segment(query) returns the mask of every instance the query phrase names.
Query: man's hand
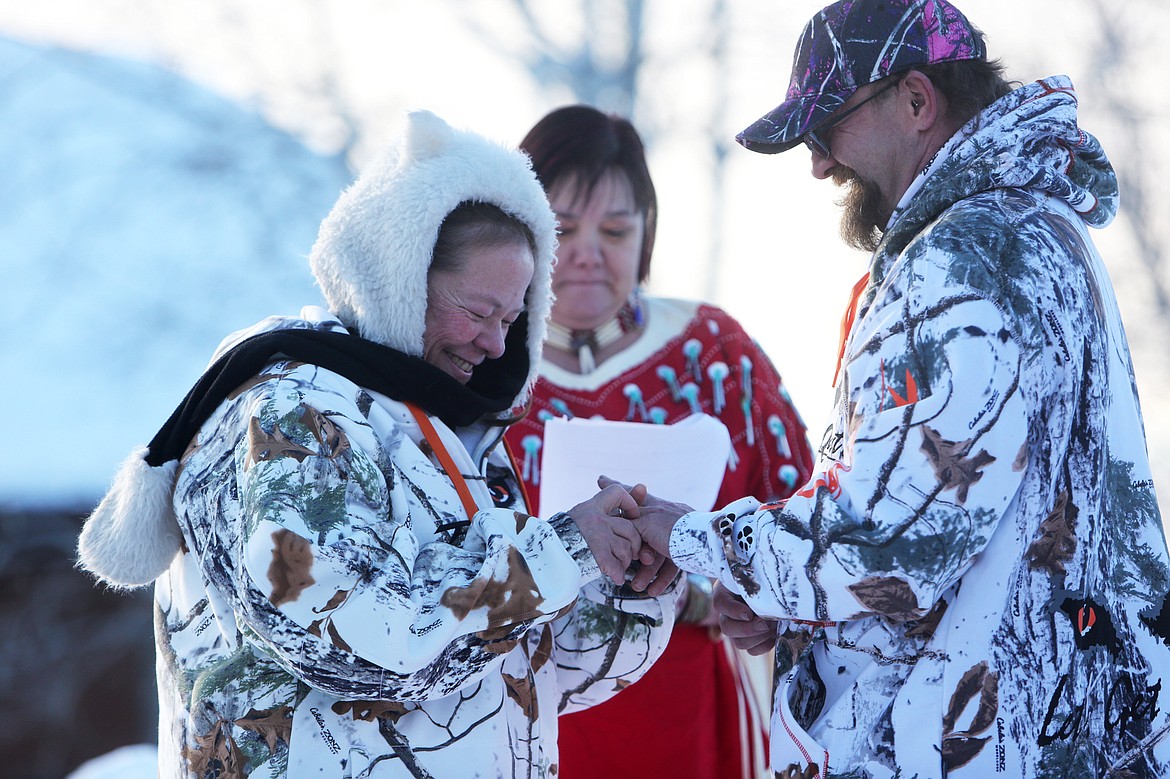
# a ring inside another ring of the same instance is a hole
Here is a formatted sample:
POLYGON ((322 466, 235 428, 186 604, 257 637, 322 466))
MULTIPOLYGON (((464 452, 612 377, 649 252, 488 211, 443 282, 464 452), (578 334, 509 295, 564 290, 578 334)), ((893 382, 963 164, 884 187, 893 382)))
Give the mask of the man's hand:
POLYGON ((639 567, 634 577, 629 583, 629 587, 638 592, 645 592, 648 596, 656 597, 664 593, 675 579, 679 571, 678 567, 666 556, 654 551, 649 545, 644 545, 639 555, 639 567))
POLYGON ((734 646, 753 655, 760 655, 769 651, 776 645, 778 621, 761 617, 755 614, 742 598, 724 587, 721 583, 716 583, 713 598, 713 610, 719 613, 719 628, 731 641, 734 646))
POLYGON ((594 556, 602 573, 620 587, 625 581, 625 572, 635 558, 639 557, 644 544, 638 531, 631 519, 638 516, 640 509, 634 497, 623 487, 612 482, 594 496, 566 512, 572 517, 594 556))
MULTIPOLYGON (((665 557, 669 557, 669 540, 672 529, 679 518, 694 509, 686 505, 658 498, 647 493, 642 484, 628 490, 640 506, 633 522, 643 541, 657 554, 665 557)), ((618 482, 603 476, 598 479, 599 486, 606 487, 616 485, 623 486, 618 482)))

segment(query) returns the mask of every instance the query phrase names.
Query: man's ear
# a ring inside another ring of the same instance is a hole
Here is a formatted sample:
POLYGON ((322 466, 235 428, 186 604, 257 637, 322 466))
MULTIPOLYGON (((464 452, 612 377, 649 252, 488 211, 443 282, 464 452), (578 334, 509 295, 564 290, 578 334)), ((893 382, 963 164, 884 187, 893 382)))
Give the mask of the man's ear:
POLYGON ((917 70, 911 70, 903 77, 900 95, 904 108, 909 114, 912 122, 920 130, 928 130, 945 115, 945 99, 926 76, 917 70))

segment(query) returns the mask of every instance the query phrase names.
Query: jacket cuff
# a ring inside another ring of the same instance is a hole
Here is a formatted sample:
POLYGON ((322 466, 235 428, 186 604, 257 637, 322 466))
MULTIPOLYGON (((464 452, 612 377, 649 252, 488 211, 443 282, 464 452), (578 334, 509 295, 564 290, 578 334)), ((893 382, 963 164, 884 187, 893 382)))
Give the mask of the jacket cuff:
MULTIPOLYGON (((692 573, 698 573, 726 581, 732 563, 745 563, 744 549, 738 548, 735 542, 736 531, 744 532, 744 526, 753 524, 762 505, 753 497, 748 496, 734 501, 718 511, 710 512, 692 512, 681 517, 674 526, 669 541, 670 556, 680 568, 692 573)), ((750 537, 752 528, 748 527, 745 535, 750 537)))
POLYGON ((671 533, 669 544, 670 558, 685 572, 701 574, 710 578, 720 578, 725 568, 725 556, 722 550, 722 538, 718 529, 718 522, 724 512, 692 512, 681 517, 676 523, 671 533))
POLYGON ((581 576, 580 585, 584 585, 600 577, 601 571, 588 545, 572 517, 567 512, 559 512, 551 517, 548 522, 563 544, 565 549, 579 569, 581 576))

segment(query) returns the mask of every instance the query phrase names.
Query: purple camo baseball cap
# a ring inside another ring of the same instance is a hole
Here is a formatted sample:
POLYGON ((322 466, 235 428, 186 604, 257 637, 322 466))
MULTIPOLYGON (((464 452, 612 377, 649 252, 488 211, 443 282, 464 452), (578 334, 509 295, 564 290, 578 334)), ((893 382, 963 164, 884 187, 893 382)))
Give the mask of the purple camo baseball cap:
POLYGON ((841 0, 822 9, 805 27, 794 54, 790 85, 784 102, 737 135, 736 140, 750 150, 765 153, 779 153, 798 145, 806 132, 817 127, 862 86, 911 68, 949 61, 987 59, 983 35, 969 23, 965 15, 945 0, 841 0))

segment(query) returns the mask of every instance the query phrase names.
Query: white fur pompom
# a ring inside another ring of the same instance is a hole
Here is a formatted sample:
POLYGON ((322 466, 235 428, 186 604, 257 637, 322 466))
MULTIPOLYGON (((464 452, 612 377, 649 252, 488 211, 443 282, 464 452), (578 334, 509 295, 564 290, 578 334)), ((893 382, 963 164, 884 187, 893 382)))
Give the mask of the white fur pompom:
POLYGON ((145 462, 146 447, 139 447, 121 465, 111 488, 84 524, 78 543, 78 565, 109 585, 121 588, 132 588, 149 584, 166 571, 182 543, 182 537, 173 508, 173 495, 178 464, 177 459, 154 468, 145 462))

